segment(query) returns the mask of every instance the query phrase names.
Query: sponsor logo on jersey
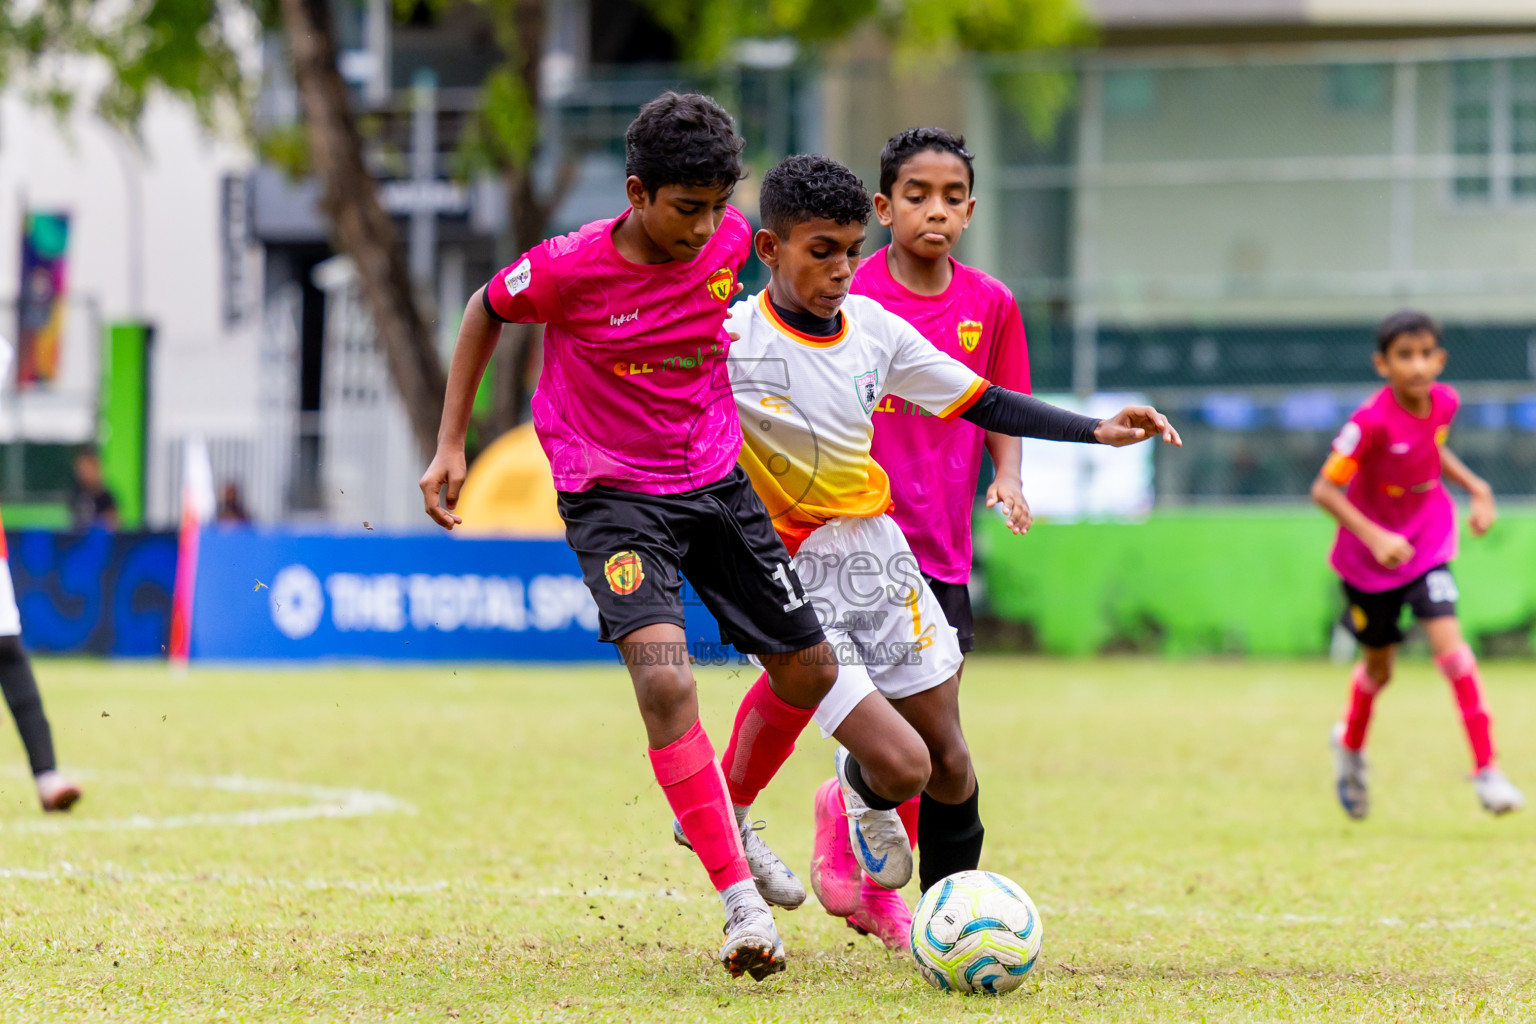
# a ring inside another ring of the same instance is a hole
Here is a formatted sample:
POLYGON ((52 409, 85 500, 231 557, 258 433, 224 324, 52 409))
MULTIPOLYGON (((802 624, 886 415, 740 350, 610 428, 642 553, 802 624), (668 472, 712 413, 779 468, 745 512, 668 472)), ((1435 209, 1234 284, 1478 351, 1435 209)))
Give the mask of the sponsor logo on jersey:
POLYGON ((1437 445, 1443 446, 1448 438, 1448 425, 1443 425, 1438 427, 1435 433, 1434 438, 1437 445))
POLYGON ((637 322, 639 311, 637 307, 634 311, 628 313, 616 314, 610 316, 610 326, 619 327, 629 323, 637 322))
POLYGON ((707 279, 706 286, 711 296, 721 303, 727 303, 735 289, 735 273, 730 267, 722 267, 716 271, 707 279))
POLYGON ((531 282, 531 264, 530 259, 525 257, 522 261, 507 271, 502 279, 509 296, 515 296, 528 287, 531 282))
POLYGON ((979 321, 966 319, 960 322, 958 326, 958 335, 961 346, 968 352, 974 352, 979 344, 983 328, 983 324, 979 321))
POLYGON ((1389 453, 1396 455, 1403 455, 1409 453, 1411 446, 1409 442, 1405 441, 1392 443, 1389 447, 1389 453))
POLYGON ((1362 435, 1359 423, 1349 419, 1343 426, 1333 443, 1333 450, 1343 456, 1352 456, 1360 443, 1362 435))
POLYGON ((855 376, 854 381, 855 389, 862 407, 867 415, 872 415, 879 395, 878 376, 878 369, 871 369, 855 376))
POLYGON ((632 549, 613 554, 604 563, 604 575, 611 590, 619 596, 626 596, 635 592, 644 580, 643 568, 640 556, 632 549))

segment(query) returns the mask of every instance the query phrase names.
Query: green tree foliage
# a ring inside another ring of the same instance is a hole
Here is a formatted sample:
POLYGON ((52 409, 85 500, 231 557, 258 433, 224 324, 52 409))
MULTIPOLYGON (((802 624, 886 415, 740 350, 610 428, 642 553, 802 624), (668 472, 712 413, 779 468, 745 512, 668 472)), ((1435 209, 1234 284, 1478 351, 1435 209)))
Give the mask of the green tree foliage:
POLYGON ((866 26, 881 32, 890 43, 900 72, 936 80, 954 67, 964 54, 1045 54, 1031 66, 1000 69, 996 74, 997 86, 1012 101, 1036 136, 1048 136, 1072 92, 1072 77, 1048 58, 1050 52, 1089 41, 1092 30, 1079 0, 766 0, 641 0, 646 9, 679 40, 688 58, 708 62, 726 58, 737 41, 746 38, 789 38, 824 56, 829 45, 866 26))
POLYGON ((111 123, 130 130, 136 127, 148 97, 158 88, 188 103, 206 125, 215 122, 221 102, 243 106, 248 95, 233 43, 241 29, 238 21, 258 13, 262 3, 233 4, 210 0, 135 0, 112 4, 81 0, 41 0, 35 3, 0 2, 0 85, 21 74, 32 99, 65 114, 79 101, 67 62, 70 57, 96 57, 106 62, 112 72, 96 100, 97 111, 111 123))

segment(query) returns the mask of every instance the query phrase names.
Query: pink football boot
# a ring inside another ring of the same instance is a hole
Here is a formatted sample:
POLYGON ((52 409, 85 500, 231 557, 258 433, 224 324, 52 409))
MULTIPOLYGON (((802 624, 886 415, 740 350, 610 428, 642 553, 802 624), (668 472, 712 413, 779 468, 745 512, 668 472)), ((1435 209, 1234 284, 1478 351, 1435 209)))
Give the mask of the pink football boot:
POLYGON ((829 914, 846 918, 860 910, 862 873, 852 851, 841 790, 836 778, 829 778, 817 790, 814 801, 815 831, 810 876, 812 888, 818 899, 829 914))
POLYGON ((847 925, 862 934, 873 935, 882 941, 889 949, 902 952, 909 951, 912 914, 900 892, 882 887, 867 877, 862 880, 860 904, 856 912, 847 918, 847 925))

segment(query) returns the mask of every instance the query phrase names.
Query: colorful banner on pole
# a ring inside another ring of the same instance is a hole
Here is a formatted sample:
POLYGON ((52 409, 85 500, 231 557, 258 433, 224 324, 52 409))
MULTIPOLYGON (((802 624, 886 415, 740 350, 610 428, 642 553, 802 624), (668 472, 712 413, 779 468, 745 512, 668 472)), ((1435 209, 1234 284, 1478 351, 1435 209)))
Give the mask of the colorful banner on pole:
POLYGON ((23 387, 50 383, 56 379, 59 370, 65 311, 66 283, 66 257, 69 229, 69 214, 31 211, 26 214, 22 240, 21 273, 18 303, 18 384, 23 387))

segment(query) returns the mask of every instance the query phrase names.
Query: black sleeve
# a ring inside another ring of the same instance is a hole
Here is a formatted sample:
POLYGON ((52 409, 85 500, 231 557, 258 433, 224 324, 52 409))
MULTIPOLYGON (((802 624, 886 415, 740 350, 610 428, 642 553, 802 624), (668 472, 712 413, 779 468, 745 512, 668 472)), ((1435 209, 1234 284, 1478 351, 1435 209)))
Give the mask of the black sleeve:
POLYGON ((494 322, 505 324, 510 322, 500 315, 493 307, 489 299, 489 293, 488 286, 481 288, 480 292, 484 309, 494 322))
POLYGON ((1077 414, 1026 395, 990 384, 977 401, 961 414, 962 418, 992 432, 1014 436, 1083 443, 1098 443, 1094 433, 1102 420, 1077 414))

